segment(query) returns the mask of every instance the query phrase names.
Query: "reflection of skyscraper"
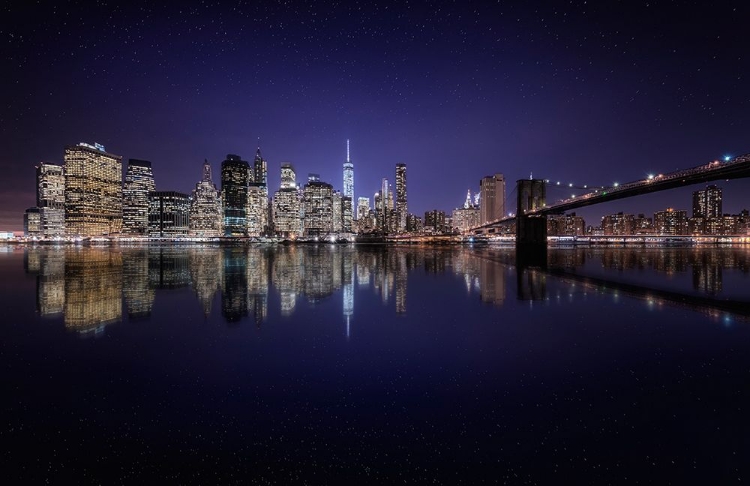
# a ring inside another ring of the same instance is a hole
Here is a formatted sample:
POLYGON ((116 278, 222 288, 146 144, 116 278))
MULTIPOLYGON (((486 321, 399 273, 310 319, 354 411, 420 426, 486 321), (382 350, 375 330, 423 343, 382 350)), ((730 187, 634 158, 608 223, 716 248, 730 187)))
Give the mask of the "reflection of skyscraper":
POLYGON ((223 281, 223 272, 224 268, 222 259, 223 254, 220 248, 191 248, 189 254, 189 265, 191 284, 200 302, 205 316, 208 317, 211 312, 213 300, 223 281))
POLYGON ((37 168, 37 206, 40 211, 40 215, 41 231, 44 236, 58 236, 65 234, 65 223, 64 219, 65 213, 65 179, 62 166, 46 163, 41 163, 37 168))
POLYGON ((258 326, 266 319, 267 313, 268 298, 269 276, 269 261, 271 254, 260 248, 249 248, 246 255, 247 265, 247 308, 251 311, 258 326))
POLYGON ((133 235, 146 235, 148 227, 149 215, 149 194, 155 190, 155 183, 151 166, 151 162, 137 159, 129 159, 123 189, 123 233, 133 235))
POLYGON ((505 298, 505 279, 504 266, 496 262, 485 259, 480 259, 479 268, 480 266, 480 297, 481 301, 498 305, 503 305, 505 298))
POLYGON ((395 268, 394 267, 395 275, 395 299, 396 313, 401 314, 406 312, 407 279, 407 274, 406 255, 399 253, 395 268))
POLYGON ((174 248, 170 247, 153 247, 148 250, 149 270, 149 285, 154 288, 165 289, 172 289, 186 287, 190 284, 189 260, 188 255, 184 250, 178 247, 174 248))
POLYGON ((139 248, 137 249, 128 249, 123 252, 123 296, 126 306, 129 319, 135 319, 150 316, 155 296, 155 291, 153 287, 149 285, 149 267, 148 250, 139 248))
POLYGON ((197 236, 205 236, 209 237, 222 235, 222 215, 220 194, 212 180, 212 173, 210 163, 205 159, 203 166, 203 173, 201 181, 198 182, 194 190, 190 208, 189 223, 190 233, 197 236))
POLYGON ((233 247, 224 248, 223 262, 224 272, 224 279, 222 289, 222 314, 228 323, 235 323, 239 321, 248 314, 246 294, 247 294, 247 278, 245 254, 243 248, 233 247))
POLYGON ((56 248, 32 248, 28 249, 25 257, 26 271, 30 273, 37 273, 37 308, 41 316, 55 316, 64 313, 65 295, 65 250, 56 248))
POLYGON ((296 247, 281 248, 275 253, 273 262, 272 271, 274 286, 280 292, 281 306, 281 316, 287 316, 292 315, 295 309, 297 295, 302 291, 302 280, 303 276, 302 263, 302 254, 303 250, 296 247))
POLYGON ((244 236, 246 227, 246 209, 248 194, 248 188, 250 168, 248 163, 243 161, 239 155, 228 154, 226 160, 222 162, 222 199, 224 216, 224 234, 227 236, 244 236))
POLYGON ((66 327, 80 332, 99 331, 104 325, 120 321, 122 314, 122 295, 123 273, 121 252, 113 252, 108 249, 93 249, 73 250, 66 253, 65 274, 65 315, 64 319, 66 327))
POLYGON ((122 227, 122 169, 121 156, 111 154, 106 152, 103 146, 98 144, 92 145, 82 143, 65 148, 65 218, 66 232, 72 235, 95 236, 119 233, 122 227))

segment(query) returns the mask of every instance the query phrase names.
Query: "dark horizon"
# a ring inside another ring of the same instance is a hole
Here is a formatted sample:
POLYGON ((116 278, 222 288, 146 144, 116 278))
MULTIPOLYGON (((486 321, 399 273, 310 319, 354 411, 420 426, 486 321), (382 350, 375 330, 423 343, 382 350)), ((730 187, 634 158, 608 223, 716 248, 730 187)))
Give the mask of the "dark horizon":
MULTIPOLYGON (((397 162, 407 166, 409 212, 421 216, 431 208, 449 212, 462 205, 467 189, 477 192, 480 178, 499 172, 505 174, 510 195, 514 181, 531 176, 591 187, 640 179, 651 173, 664 173, 750 152, 750 123, 745 116, 750 100, 744 77, 750 69, 742 35, 750 7, 744 2, 726 2, 719 6, 634 4, 592 5, 582 2, 563 6, 544 1, 488 5, 478 2, 413 5, 391 2, 369 5, 238 4, 233 7, 186 2, 179 10, 138 1, 124 6, 65 4, 49 5, 9 5, 4 9, 0 55, 7 67, 1 85, 0 142, 6 149, 0 156, 0 230, 21 230, 23 211, 35 204, 35 166, 43 161, 61 164, 65 145, 100 142, 114 155, 152 161, 157 189, 190 192, 200 178, 203 159, 210 161, 215 174, 226 154, 235 153, 250 161, 259 141, 268 165, 270 194, 278 188, 281 163, 292 162, 302 184, 311 171, 340 190, 347 138, 351 141, 355 197, 372 197, 383 177, 393 182, 397 162)), ((698 186, 577 212, 595 227, 602 215, 616 212, 649 213, 669 207, 687 210, 698 186)), ((749 206, 750 181, 717 182, 724 190, 725 212, 735 214, 749 206)))

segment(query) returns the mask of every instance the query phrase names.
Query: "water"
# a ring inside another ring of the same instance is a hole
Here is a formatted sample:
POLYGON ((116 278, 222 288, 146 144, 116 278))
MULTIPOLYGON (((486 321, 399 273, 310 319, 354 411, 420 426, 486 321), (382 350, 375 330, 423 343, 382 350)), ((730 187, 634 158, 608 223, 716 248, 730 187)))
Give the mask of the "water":
POLYGON ((0 248, 0 359, 4 481, 29 483, 328 484, 468 484, 577 482, 598 484, 627 482, 724 484, 748 480, 750 388, 750 247, 557 249, 534 261, 517 258, 512 248, 294 246, 288 247, 0 248))

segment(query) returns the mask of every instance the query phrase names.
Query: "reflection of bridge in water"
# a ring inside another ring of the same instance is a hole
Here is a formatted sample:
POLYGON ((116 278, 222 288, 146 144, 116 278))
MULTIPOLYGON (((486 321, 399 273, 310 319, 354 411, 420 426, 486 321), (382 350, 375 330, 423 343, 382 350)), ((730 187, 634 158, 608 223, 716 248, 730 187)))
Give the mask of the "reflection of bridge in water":
POLYGON ((588 192, 550 204, 546 203, 546 189, 548 181, 536 179, 532 180, 519 180, 516 187, 517 197, 516 215, 489 222, 472 230, 475 235, 489 235, 501 232, 501 228, 516 223, 516 243, 525 246, 546 246, 546 215, 559 214, 579 208, 626 198, 712 181, 745 178, 750 177, 750 153, 724 162, 715 161, 702 165, 669 173, 650 176, 644 179, 606 187, 591 188, 588 192))

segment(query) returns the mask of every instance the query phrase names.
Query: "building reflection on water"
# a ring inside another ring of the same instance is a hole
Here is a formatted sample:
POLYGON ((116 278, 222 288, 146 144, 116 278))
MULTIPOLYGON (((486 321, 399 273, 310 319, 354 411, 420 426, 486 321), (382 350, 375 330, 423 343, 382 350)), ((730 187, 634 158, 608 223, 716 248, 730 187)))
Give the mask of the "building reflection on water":
POLYGON ((300 298, 312 304, 340 296, 343 321, 348 337, 356 316, 355 293, 370 289, 384 305, 393 305, 396 314, 407 313, 409 274, 454 274, 467 293, 490 305, 502 306, 507 297, 509 281, 519 300, 548 300, 548 280, 551 270, 574 271, 593 267, 615 272, 636 270, 671 275, 683 273, 691 278, 693 289, 704 295, 714 296, 722 294, 724 273, 729 268, 748 273, 748 252, 729 248, 664 248, 660 249, 592 248, 548 252, 546 269, 517 268, 513 251, 488 248, 349 246, 324 245, 264 247, 256 246, 154 247, 30 247, 25 254, 25 271, 37 275, 37 309, 41 316, 62 317, 67 328, 83 333, 100 332, 106 325, 123 321, 123 306, 129 321, 150 318, 158 291, 191 288, 206 318, 213 313, 215 304, 220 301, 220 313, 228 324, 236 325, 250 319, 259 328, 269 317, 269 301, 278 302, 281 317, 294 315, 300 298))

